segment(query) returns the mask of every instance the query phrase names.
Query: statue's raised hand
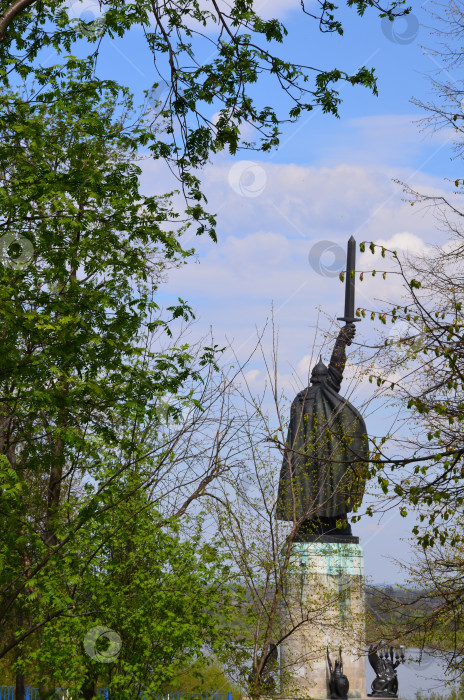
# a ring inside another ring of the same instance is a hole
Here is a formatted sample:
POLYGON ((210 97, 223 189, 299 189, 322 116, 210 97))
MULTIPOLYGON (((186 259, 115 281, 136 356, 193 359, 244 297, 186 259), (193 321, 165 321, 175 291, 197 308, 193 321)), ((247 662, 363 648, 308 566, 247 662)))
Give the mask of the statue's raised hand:
POLYGON ((356 332, 356 325, 353 323, 347 323, 341 330, 339 336, 342 341, 347 345, 351 345, 356 332))

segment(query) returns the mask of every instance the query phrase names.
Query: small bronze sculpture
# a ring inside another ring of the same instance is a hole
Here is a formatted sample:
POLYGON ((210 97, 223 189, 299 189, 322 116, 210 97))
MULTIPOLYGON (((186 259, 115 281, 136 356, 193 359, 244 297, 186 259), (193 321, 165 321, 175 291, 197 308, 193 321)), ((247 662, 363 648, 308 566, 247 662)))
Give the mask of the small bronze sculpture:
POLYGON ((383 642, 369 647, 368 658, 371 665, 377 676, 371 684, 372 692, 367 696, 381 698, 398 698, 398 681, 396 668, 405 661, 404 646, 394 647, 387 648, 383 642))
POLYGON ((333 666, 331 661, 328 648, 327 649, 327 659, 330 673, 329 684, 330 697, 333 699, 338 699, 347 700, 349 688, 349 682, 347 677, 343 672, 343 666, 341 649, 340 647, 338 657, 333 666))
POLYGON ((346 288, 344 326, 340 331, 334 347, 328 369, 320 360, 312 370, 311 385, 299 393, 292 404, 286 448, 280 475, 276 513, 278 519, 288 521, 301 521, 295 541, 310 541, 322 535, 351 538, 351 528, 347 522, 347 514, 362 501, 366 476, 366 465, 368 461, 368 440, 364 420, 355 407, 339 394, 346 362, 346 346, 351 345, 355 332, 354 297, 355 242, 351 236, 348 246, 346 288))

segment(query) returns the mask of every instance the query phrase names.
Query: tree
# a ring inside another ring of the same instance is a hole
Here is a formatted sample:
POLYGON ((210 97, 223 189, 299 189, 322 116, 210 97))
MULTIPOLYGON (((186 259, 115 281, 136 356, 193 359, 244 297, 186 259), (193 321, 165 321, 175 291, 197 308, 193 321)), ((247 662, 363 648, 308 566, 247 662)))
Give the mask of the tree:
MULTIPOLYGON (((121 620, 132 602, 121 595, 110 600, 103 590, 114 590, 118 577, 108 584, 113 554, 120 563, 120 580, 127 574, 150 582, 150 569, 128 572, 116 539, 141 550, 142 545, 131 518, 145 529, 155 529, 151 541, 158 546, 156 566, 177 566, 181 553, 193 568, 194 550, 177 536, 175 524, 201 496, 221 471, 233 468, 240 450, 229 433, 233 417, 229 411, 228 384, 215 374, 216 346, 191 348, 174 336, 176 319, 187 322, 192 314, 183 300, 163 313, 155 301, 157 289, 168 266, 182 264, 191 252, 182 248, 178 232, 170 227, 172 212, 168 197, 143 197, 139 192, 139 168, 132 161, 141 139, 127 124, 132 106, 129 94, 110 84, 102 95, 99 81, 82 84, 82 66, 77 61, 70 75, 63 75, 32 104, 11 90, 0 97, 0 119, 5 138, 0 145, 0 230, 6 243, 0 269, 0 305, 3 323, 1 336, 0 517, 8 526, 0 529, 0 616, 3 632, 0 647, 0 659, 16 653, 18 698, 31 647, 41 665, 60 629, 68 640, 91 616, 118 614, 121 620), (188 421, 177 427, 183 401, 189 405, 188 421), (95 601, 89 592, 95 587, 95 601)), ((206 587, 211 583, 207 549, 194 579, 206 587)), ((183 654, 187 659, 199 651, 194 639, 183 654)), ((197 592, 200 607, 206 600, 201 588, 197 592)), ((144 658, 136 644, 132 655, 144 658)), ((56 679, 56 667, 51 662, 51 675, 56 679)), ((120 589, 134 584, 131 578, 120 589)))
POLYGON ((463 643, 462 630, 463 574, 462 513, 456 523, 460 533, 459 543, 452 545, 447 541, 443 546, 438 543, 425 549, 420 546, 416 548, 414 559, 403 566, 408 579, 409 595, 398 599, 394 602, 387 599, 397 619, 395 626, 390 623, 390 634, 400 635, 410 641, 410 645, 420 649, 420 656, 424 657, 424 650, 428 654, 441 659, 448 672, 448 680, 463 680, 462 657, 463 643))
POLYGON ((455 136, 453 147, 456 157, 462 157, 463 152, 459 137, 463 130, 463 111, 462 100, 464 96, 464 90, 462 80, 452 78, 452 72, 460 67, 464 58, 461 46, 463 32, 462 23, 462 9, 459 3, 453 1, 447 4, 441 4, 427 10, 431 17, 433 25, 429 27, 431 37, 439 37, 439 42, 427 49, 428 53, 435 57, 437 68, 434 76, 429 78, 433 93, 435 97, 434 101, 426 102, 416 97, 412 101, 426 114, 420 121, 421 127, 433 130, 451 129, 455 136))
POLYGON ((193 664, 181 669, 174 680, 171 685, 165 686, 164 690, 168 692, 179 692, 179 690, 185 693, 195 692, 204 693, 211 693, 212 689, 216 692, 223 693, 227 693, 231 692, 233 696, 240 696, 243 692, 241 687, 235 685, 225 673, 223 665, 212 654, 206 661, 208 663, 197 664, 193 664))
MULTIPOLYGON (((371 383, 375 381, 383 398, 396 403, 401 409, 398 419, 389 434, 374 438, 375 450, 372 460, 372 476, 376 475, 384 493, 405 502, 401 515, 407 514, 407 504, 419 512, 420 521, 429 525, 427 533, 419 534, 419 525, 413 529, 424 547, 438 539, 443 543, 450 534, 452 543, 455 537, 447 523, 453 514, 460 511, 463 505, 461 423, 464 418, 462 395, 464 384, 462 345, 462 236, 456 228, 454 239, 448 241, 444 249, 436 248, 429 255, 401 258, 397 252, 370 243, 371 252, 381 249, 387 263, 384 270, 374 270, 373 274, 398 275, 402 283, 400 290, 402 300, 395 299, 385 305, 383 312, 370 311, 372 320, 377 317, 385 326, 389 321, 401 329, 398 334, 371 349, 370 366, 367 370, 371 383), (405 456, 392 458, 393 451, 405 456)), ((365 316, 370 310, 358 309, 358 315, 365 316)))
MULTIPOLYGON (((397 282, 394 299, 382 303, 382 310, 358 309, 358 315, 375 317, 388 328, 390 338, 369 349, 364 356, 371 364, 366 370, 371 382, 376 382, 380 393, 401 408, 400 418, 388 435, 379 436, 373 473, 379 473, 380 483, 386 494, 393 494, 420 511, 420 521, 430 526, 425 530, 414 529, 424 547, 437 541, 455 540, 450 518, 463 510, 461 422, 463 417, 463 398, 464 378, 462 344, 463 314, 462 254, 463 248, 462 210, 459 199, 464 181, 459 179, 454 182, 455 191, 446 196, 428 195, 400 182, 411 205, 431 210, 439 228, 445 234, 442 245, 431 246, 425 255, 404 255, 371 242, 361 243, 361 250, 375 253, 382 269, 372 270, 372 274, 397 282), (391 459, 392 451, 405 454, 404 458, 391 459)), ((457 157, 462 155, 461 133, 463 126, 462 99, 464 92, 462 81, 450 79, 449 71, 462 63, 462 10, 456 2, 430 10, 433 19, 432 34, 440 37, 440 44, 428 49, 441 63, 431 83, 437 100, 426 103, 419 99, 413 101, 426 112, 420 123, 423 128, 439 129, 452 127, 455 137, 454 146, 457 157)), ((360 273, 360 282, 367 275, 360 273)))
MULTIPOLYGON (((55 596, 61 583, 63 596, 67 594, 73 604, 71 609, 42 628, 32 644, 25 643, 20 649, 20 666, 31 684, 32 680, 42 688, 69 687, 73 695, 80 687, 84 698, 91 700, 97 687, 108 687, 111 697, 130 698, 142 691, 162 692, 186 663, 196 663, 201 669, 206 647, 213 650, 227 633, 229 597, 226 570, 214 550, 201 542, 201 519, 194 518, 184 524, 192 529, 188 540, 181 536, 179 524, 160 525, 165 519, 155 509, 144 491, 139 489, 119 507, 106 510, 82 528, 63 560, 54 560, 55 569, 47 572, 47 582, 55 581, 55 596)), ((130 472, 122 477, 118 488, 132 490, 139 475, 130 472)), ((44 598, 29 596, 30 606, 45 603, 44 598)), ((103 502, 113 499, 115 492, 107 489, 103 502)))
POLYGON ((384 303, 382 312, 360 308, 357 314, 378 319, 389 328, 389 338, 360 352, 367 366, 365 371, 371 382, 377 384, 377 397, 381 396, 383 405, 396 406, 397 416, 388 433, 371 438, 374 444, 370 474, 376 478, 385 496, 384 503, 373 506, 368 511, 397 508, 404 517, 410 512, 417 517, 412 533, 419 552, 415 562, 404 565, 417 594, 394 600, 388 595, 379 595, 387 607, 394 610, 393 621, 387 627, 391 640, 400 637, 447 659, 455 673, 462 675, 460 627, 460 608, 463 592, 460 558, 464 539, 463 522, 464 474, 462 436, 464 375, 462 331, 464 327, 462 308, 464 297, 462 269, 462 234, 459 221, 462 213, 446 199, 426 196, 408 190, 414 204, 424 202, 435 207, 435 213, 448 228, 449 238, 442 247, 435 246, 425 254, 405 256, 372 243, 370 249, 385 259, 383 267, 372 272, 387 277, 396 275, 400 281, 396 298, 384 303))
MULTIPOLYGON (((237 0, 229 9, 214 0, 203 8, 196 0, 160 4, 151 0, 127 4, 117 0, 101 3, 102 16, 92 24, 73 20, 61 0, 41 3, 34 0, 2 0, 0 19, 0 78, 5 85, 15 84, 16 80, 35 75, 43 86, 52 80, 59 67, 46 68, 40 64, 41 50, 48 47, 67 54, 79 39, 88 43, 87 75, 89 80, 97 75, 97 60, 103 49, 102 38, 120 39, 135 26, 144 33, 148 50, 153 57, 155 78, 146 90, 165 84, 169 92, 161 107, 162 115, 167 121, 165 132, 149 149, 155 158, 163 158, 177 172, 187 203, 186 214, 201 234, 206 230, 215 238, 215 218, 204 211, 198 170, 207 162, 209 156, 226 148, 234 155, 239 147, 269 150, 278 144, 280 125, 286 121, 295 121, 301 114, 320 106, 324 112, 337 116, 340 99, 337 86, 340 81, 363 86, 377 93, 374 71, 363 66, 353 75, 338 68, 296 65, 271 51, 271 44, 282 44, 287 34, 286 27, 276 19, 263 20, 254 10, 252 2, 237 0), (287 105, 281 115, 271 104, 260 104, 251 93, 254 85, 262 79, 280 87, 286 95, 287 105), (241 136, 244 124, 250 124, 258 142, 248 141, 241 136), (215 58, 204 61, 202 56, 204 49, 215 58), (217 32, 209 33, 210 26, 217 27, 217 32)), ((334 3, 321 2, 314 13, 302 6, 304 14, 318 22, 320 31, 343 34, 343 27, 334 3)), ((409 10, 400 9, 405 0, 395 0, 385 8, 376 0, 346 0, 362 16, 367 8, 375 8, 391 20, 409 10)))
MULTIPOLYGON (((0 618, 7 633, 0 649, 0 657, 17 653, 17 700, 21 700, 29 654, 36 650, 43 680, 57 677, 46 656, 59 630, 69 640, 85 616, 96 614, 87 595, 90 571, 98 591, 107 562, 99 563, 100 548, 114 548, 115 527, 102 542, 92 528, 109 514, 117 519, 133 495, 117 481, 136 468, 135 493, 144 488, 162 513, 158 529, 181 517, 222 471, 230 468, 240 450, 228 447, 229 416, 221 410, 227 402, 223 388, 217 389, 208 372, 218 348, 208 347, 195 358, 186 343, 163 348, 160 338, 176 320, 192 318, 187 304, 180 299, 166 320, 154 299, 165 269, 185 262, 193 251, 182 248, 180 235, 190 223, 215 238, 215 218, 204 210, 198 171, 212 153, 256 145, 241 141, 240 128, 245 122, 254 125, 263 151, 278 144, 279 124, 319 105, 326 113, 338 114, 337 83, 341 80, 377 91, 373 71, 363 67, 352 76, 340 70, 297 66, 269 52, 258 40, 281 43, 287 30, 276 20, 264 21, 242 0, 226 11, 213 2, 211 8, 201 9, 198 3, 107 3, 98 31, 70 21, 69 13, 55 0, 47 4, 16 0, 2 3, 0 19, 0 78, 4 87, 0 102, 2 137, 0 148, 0 228, 5 246, 0 277, 0 305, 4 322, 1 338, 1 512, 10 527, 1 533, 0 618), (168 75, 169 99, 161 106, 161 119, 147 129, 140 116, 129 123, 132 105, 128 91, 113 81, 99 80, 96 72, 102 34, 121 37, 133 26, 142 27, 154 59, 168 75), (142 148, 176 168, 186 203, 183 220, 171 204, 171 197, 142 197, 135 158, 142 148), (159 410, 167 394, 190 400, 198 411, 187 431, 165 436, 159 410), (278 116, 271 105, 256 105, 248 90, 263 72, 280 83, 291 103, 285 116, 278 116), (197 44, 206 22, 217 19, 220 29, 213 41, 218 52, 213 61, 199 62, 197 44), (42 67, 40 51, 50 45, 67 56, 63 66, 42 67), (210 413, 217 409, 214 433, 198 393, 205 373, 209 380, 210 413), (68 53, 83 35, 91 48, 90 56, 80 61, 68 53), (27 78, 36 80, 26 96, 10 88, 27 78), (92 540, 92 562, 79 569, 83 551, 92 540), (193 437, 202 417, 204 429, 202 446, 193 437), (192 19, 203 25, 198 32, 191 28, 192 19), (65 624, 72 613, 78 622, 65 624)), ((333 3, 322 4, 319 19, 322 30, 343 33, 333 3)), ((384 11, 375 0, 350 2, 362 15, 368 6, 384 11)), ((401 3, 394 2, 385 12, 392 19, 401 3)), ((92 696, 92 674, 81 671, 89 682, 85 692, 92 696)))
MULTIPOLYGON (((361 250, 370 249, 376 258, 374 274, 398 281, 393 299, 382 303, 382 310, 358 309, 358 315, 376 318, 387 327, 390 336, 361 354, 370 381, 378 385, 377 395, 398 409, 398 417, 387 434, 377 436, 370 474, 378 479, 385 496, 384 508, 400 507, 401 516, 413 512, 418 520, 412 531, 418 550, 416 561, 405 566, 419 592, 396 609, 402 620, 402 632, 408 631, 419 644, 433 649, 448 660, 456 673, 462 677, 461 603, 464 589, 462 583, 463 506, 464 502, 462 424, 464 418, 463 287, 463 212, 459 199, 464 181, 459 179, 454 182, 455 192, 438 196, 420 192, 401 182, 411 206, 430 208, 443 234, 442 245, 431 246, 423 255, 404 255, 371 242, 361 244, 361 250)), ((462 157, 462 82, 449 80, 449 72, 442 77, 442 71, 459 66, 462 61, 462 11, 458 4, 451 3, 433 12, 434 24, 432 31, 440 37, 440 47, 432 50, 444 65, 431 83, 437 98, 435 102, 414 101, 427 112, 422 121, 424 127, 436 129, 452 127, 455 134, 455 154, 462 157)))

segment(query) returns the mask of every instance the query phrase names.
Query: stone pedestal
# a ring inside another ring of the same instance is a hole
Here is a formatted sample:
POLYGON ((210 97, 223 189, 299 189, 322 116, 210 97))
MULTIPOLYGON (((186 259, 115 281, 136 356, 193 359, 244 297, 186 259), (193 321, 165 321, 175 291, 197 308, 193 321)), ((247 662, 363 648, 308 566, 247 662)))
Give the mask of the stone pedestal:
POLYGON ((281 626, 290 633, 281 646, 281 698, 325 699, 330 697, 327 652, 328 647, 333 663, 341 647, 344 674, 348 677, 350 687, 349 698, 366 698, 366 684, 365 607, 363 586, 364 578, 363 551, 356 538, 321 537, 318 541, 293 543, 286 580, 285 592, 280 610, 281 626))

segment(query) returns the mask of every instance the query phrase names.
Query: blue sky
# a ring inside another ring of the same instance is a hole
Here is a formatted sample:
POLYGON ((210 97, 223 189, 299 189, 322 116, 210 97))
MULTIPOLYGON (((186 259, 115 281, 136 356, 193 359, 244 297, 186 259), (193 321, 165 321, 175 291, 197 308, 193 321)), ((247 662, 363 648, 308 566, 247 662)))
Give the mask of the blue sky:
MULTIPOLYGON (((316 110, 284 128, 279 150, 268 154, 245 151, 233 159, 224 153, 214 157, 202 175, 210 209, 218 214, 218 243, 193 238, 191 244, 197 246, 198 260, 172 273, 161 297, 166 306, 179 296, 189 301, 198 318, 193 333, 202 336, 212 327, 217 343, 230 342, 240 360, 244 360, 255 342, 255 329, 264 327, 273 303, 280 336, 280 380, 290 397, 297 387, 291 371, 295 370, 304 385, 311 362, 311 348, 322 344, 322 333, 343 310, 344 291, 336 276, 327 275, 327 266, 343 266, 339 255, 351 233, 356 239, 390 243, 400 250, 423 251, 432 243, 445 243, 430 213, 409 207, 395 178, 426 192, 441 192, 450 189, 445 179, 461 176, 459 161, 452 161, 450 134, 421 132, 415 122, 421 115, 410 99, 431 100, 431 91, 427 76, 438 70, 437 59, 422 48, 437 45, 426 26, 433 23, 431 0, 412 5, 412 14, 387 25, 373 10, 360 19, 353 8, 342 8, 345 36, 320 34, 314 21, 302 15, 299 0, 261 0, 254 6, 266 16, 278 16, 290 32, 280 51, 285 58, 327 69, 337 67, 352 73, 362 66, 376 68, 379 96, 375 97, 367 89, 340 84, 340 120, 316 110), (327 251, 317 271, 308 260, 319 241, 327 241, 336 255, 327 251), (319 317, 320 331, 316 331, 319 307, 328 315, 319 317)), ((409 558, 405 537, 410 523, 394 512, 379 520, 361 522, 356 527, 365 550, 366 572, 374 581, 393 581, 401 575, 387 557, 409 558)), ((135 30, 123 39, 103 39, 99 73, 128 85, 138 96, 156 80, 151 57, 145 49, 141 31, 135 30)), ((379 299, 389 299, 399 290, 377 278, 358 290, 357 303, 380 309, 379 299)), ((171 185, 163 164, 146 161, 143 166, 143 189, 149 194, 164 193, 171 185)), ((282 108, 286 105, 277 88, 264 81, 254 92, 260 103, 282 108)), ((94 0, 70 1, 75 16, 88 20, 99 11, 94 0)), ((257 358, 249 363, 249 385, 258 392, 264 385, 263 365, 257 358)), ((368 430, 380 435, 391 413, 387 408, 366 418, 368 430)), ((370 320, 359 324, 357 342, 368 342, 374 332, 370 320)), ((369 396, 369 385, 358 387, 352 400, 359 408, 369 396)), ((370 269, 372 260, 359 255, 359 269, 370 269)), ((379 334, 391 332, 377 324, 379 334)))

